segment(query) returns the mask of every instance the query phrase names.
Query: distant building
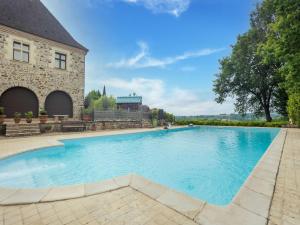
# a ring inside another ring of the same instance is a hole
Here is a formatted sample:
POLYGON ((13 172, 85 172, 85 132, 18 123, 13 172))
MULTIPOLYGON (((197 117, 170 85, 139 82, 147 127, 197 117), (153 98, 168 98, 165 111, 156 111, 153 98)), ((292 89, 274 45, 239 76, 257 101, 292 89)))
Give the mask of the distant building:
POLYGON ((4 107, 7 117, 13 117, 15 112, 24 113, 31 110, 36 118, 38 116, 39 108, 45 108, 49 116, 58 115, 69 115, 70 117, 79 118, 84 98, 85 62, 85 56, 88 51, 85 47, 78 43, 49 11, 40 0, 0 0, 0 106, 4 107))
POLYGON ((119 110, 135 111, 139 111, 141 109, 142 105, 142 96, 125 96, 121 97, 117 97, 116 102, 118 111, 119 110))

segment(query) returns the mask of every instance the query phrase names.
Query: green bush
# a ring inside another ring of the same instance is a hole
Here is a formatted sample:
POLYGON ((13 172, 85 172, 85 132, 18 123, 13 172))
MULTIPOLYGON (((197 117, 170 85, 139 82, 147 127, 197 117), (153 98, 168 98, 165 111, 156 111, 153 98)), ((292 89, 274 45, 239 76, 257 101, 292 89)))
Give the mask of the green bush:
POLYGON ((213 120, 179 120, 181 121, 176 121, 176 124, 179 125, 187 125, 191 124, 198 125, 204 125, 223 126, 238 126, 257 127, 281 127, 288 124, 288 121, 276 121, 272 122, 258 121, 233 121, 213 120))
POLYGON ((89 109, 104 110, 112 110, 116 108, 116 100, 113 96, 107 97, 109 96, 102 96, 96 100, 94 100, 89 108, 89 109))
POLYGON ((4 115, 4 107, 0 107, 0 115, 4 115))
POLYGON ((33 117, 33 113, 34 112, 31 111, 27 112, 24 114, 26 118, 31 119, 33 117))
POLYGON ((155 119, 150 120, 152 121, 152 125, 153 127, 157 127, 158 125, 158 121, 159 120, 155 119))
POLYGON ((297 93, 290 95, 288 102, 288 112, 289 116, 292 121, 292 123, 297 125, 300 126, 300 94, 295 94, 297 93))
POLYGON ((44 116, 47 115, 47 111, 43 108, 41 108, 39 112, 39 114, 44 116))
POLYGON ((82 114, 84 115, 88 115, 92 113, 93 111, 93 109, 91 108, 85 108, 83 109, 82 110, 82 114))

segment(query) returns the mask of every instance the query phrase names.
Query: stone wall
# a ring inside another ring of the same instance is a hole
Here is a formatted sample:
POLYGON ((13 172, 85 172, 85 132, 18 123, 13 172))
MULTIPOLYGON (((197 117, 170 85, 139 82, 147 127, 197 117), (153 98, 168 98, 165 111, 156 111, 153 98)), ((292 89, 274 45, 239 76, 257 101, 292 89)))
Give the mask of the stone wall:
POLYGON ((61 44, 32 35, 5 27, 0 25, 0 95, 9 88, 17 86, 25 87, 33 91, 39 99, 39 108, 44 108, 46 98, 52 91, 63 91, 71 96, 73 103, 73 118, 79 118, 81 109, 83 107, 84 95, 85 61, 85 54, 87 53, 82 50, 61 44), (29 63, 20 62, 13 60, 13 41, 19 41, 30 45, 30 58, 29 63), (57 69, 54 65, 55 61, 55 52, 57 51, 67 55, 67 66, 66 70, 57 69))
MULTIPOLYGON (((87 122, 85 123, 86 129, 87 130, 92 130, 92 127, 95 123, 96 127, 96 130, 103 130, 120 129, 139 128, 152 128, 151 122, 148 120, 144 120, 142 121, 109 121, 87 122)), ((45 133, 60 132, 62 131, 60 122, 51 122, 53 123, 41 124, 40 123, 40 127, 41 133, 45 133)))
POLYGON ((98 121, 94 123, 93 122, 89 123, 90 124, 86 127, 90 130, 93 123, 94 124, 96 125, 96 130, 115 129, 119 129, 138 128, 151 128, 152 126, 150 122, 151 121, 144 120, 142 121, 98 121))
POLYGON ((98 122, 96 123, 97 127, 97 130, 106 129, 119 129, 136 128, 150 128, 145 122, 139 121, 107 121, 105 122, 98 122))

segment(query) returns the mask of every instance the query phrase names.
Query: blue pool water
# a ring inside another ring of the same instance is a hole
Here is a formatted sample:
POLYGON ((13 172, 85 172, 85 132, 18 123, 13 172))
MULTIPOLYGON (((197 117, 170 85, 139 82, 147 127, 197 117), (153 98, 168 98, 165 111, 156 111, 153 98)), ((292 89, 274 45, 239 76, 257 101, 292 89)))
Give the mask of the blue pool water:
POLYGON ((135 173, 172 188, 213 204, 224 205, 230 202, 279 131, 279 129, 271 128, 238 128, 197 127, 193 128, 184 128, 172 130, 156 131, 132 134, 66 140, 62 141, 65 145, 61 147, 50 147, 17 155, 0 161, 0 187, 35 188, 93 182, 131 173, 135 173))

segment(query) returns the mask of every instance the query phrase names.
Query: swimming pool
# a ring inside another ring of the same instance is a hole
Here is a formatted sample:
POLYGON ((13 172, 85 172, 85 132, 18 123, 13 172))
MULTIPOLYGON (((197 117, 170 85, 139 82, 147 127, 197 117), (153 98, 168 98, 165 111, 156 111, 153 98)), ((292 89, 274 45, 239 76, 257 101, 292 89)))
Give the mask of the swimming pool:
POLYGON ((138 133, 67 140, 63 140, 64 146, 44 148, 40 150, 27 152, 0 160, 0 186, 4 187, 25 188, 36 188, 94 182, 131 173, 137 173, 149 179, 213 204, 222 205, 228 204, 240 188, 256 164, 280 130, 275 128, 244 128, 222 127, 194 127, 138 133))

